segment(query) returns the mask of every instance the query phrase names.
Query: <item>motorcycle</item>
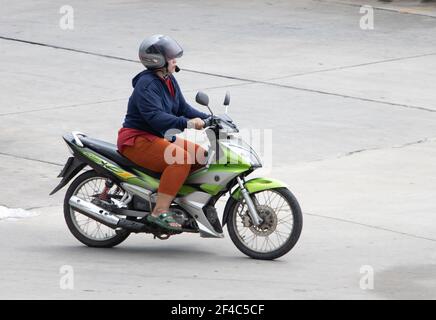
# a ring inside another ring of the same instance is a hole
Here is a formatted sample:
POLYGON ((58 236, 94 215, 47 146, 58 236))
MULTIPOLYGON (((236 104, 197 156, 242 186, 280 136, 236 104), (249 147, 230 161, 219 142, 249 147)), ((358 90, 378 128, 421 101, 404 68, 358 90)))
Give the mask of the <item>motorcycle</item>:
MULTIPOLYGON (((64 216, 67 226, 74 237, 84 244, 91 247, 112 247, 121 243, 132 233, 147 233, 162 240, 184 232, 196 233, 205 238, 224 238, 223 227, 227 224, 228 233, 232 241, 241 252, 254 259, 272 260, 280 257, 289 252, 298 241, 302 228, 302 214, 298 201, 284 183, 276 179, 262 178, 245 179, 248 175, 263 165, 255 151, 246 143, 234 135, 240 131, 228 115, 214 115, 209 106, 209 97, 204 93, 198 92, 196 102, 208 108, 211 115, 204 123, 210 143, 205 166, 191 173, 188 177, 171 204, 171 211, 176 212, 175 219, 184 230, 170 231, 147 221, 146 217, 151 213, 155 205, 161 173, 151 171, 137 165, 119 153, 115 145, 93 138, 76 131, 62 136, 72 155, 67 161, 58 177, 63 179, 49 195, 54 194, 75 178, 67 189, 64 200, 64 216), (217 201, 227 193, 229 194, 220 223, 216 207, 217 201), (91 169, 78 175, 86 166, 91 169)), ((231 98, 227 91, 224 101, 227 110, 231 98)))

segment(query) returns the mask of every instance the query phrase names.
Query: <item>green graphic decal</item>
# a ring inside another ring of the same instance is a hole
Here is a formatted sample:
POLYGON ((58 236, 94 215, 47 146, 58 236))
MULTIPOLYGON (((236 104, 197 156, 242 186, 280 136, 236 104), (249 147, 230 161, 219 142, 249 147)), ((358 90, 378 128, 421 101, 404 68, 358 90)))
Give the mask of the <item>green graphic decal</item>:
POLYGON ((210 184, 201 184, 200 187, 203 190, 212 195, 216 195, 221 189, 222 191, 223 186, 210 184))

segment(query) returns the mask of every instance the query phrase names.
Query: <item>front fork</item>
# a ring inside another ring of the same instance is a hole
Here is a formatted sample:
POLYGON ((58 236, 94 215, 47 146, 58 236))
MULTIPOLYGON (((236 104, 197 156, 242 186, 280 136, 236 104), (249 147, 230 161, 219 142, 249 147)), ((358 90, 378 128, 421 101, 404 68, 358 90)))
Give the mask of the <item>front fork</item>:
POLYGON ((248 212, 254 225, 256 226, 260 225, 263 221, 258 214, 254 203, 250 196, 250 195, 246 188, 245 188, 243 180, 239 177, 237 177, 237 182, 240 188, 240 190, 249 210, 248 212))

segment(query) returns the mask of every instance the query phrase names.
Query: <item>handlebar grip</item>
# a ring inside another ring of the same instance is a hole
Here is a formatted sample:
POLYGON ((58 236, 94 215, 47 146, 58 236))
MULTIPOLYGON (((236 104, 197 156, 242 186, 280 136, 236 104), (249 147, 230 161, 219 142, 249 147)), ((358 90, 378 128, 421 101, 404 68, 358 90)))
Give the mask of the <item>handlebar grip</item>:
POLYGON ((203 119, 204 123, 204 126, 205 128, 211 126, 213 121, 213 118, 211 117, 207 117, 209 118, 203 119))

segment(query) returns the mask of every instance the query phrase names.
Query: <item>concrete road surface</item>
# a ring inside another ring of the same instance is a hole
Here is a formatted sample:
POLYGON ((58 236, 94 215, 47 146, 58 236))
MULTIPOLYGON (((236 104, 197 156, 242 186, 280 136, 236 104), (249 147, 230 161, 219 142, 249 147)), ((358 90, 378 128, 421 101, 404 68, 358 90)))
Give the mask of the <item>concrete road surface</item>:
POLYGON ((67 3, 74 11, 74 29, 62 29, 61 1, 23 1, 2 3, 0 20, 0 207, 4 211, 21 208, 35 214, 27 218, 13 219, 0 218, 0 298, 117 299, 436 299, 436 67, 436 5, 409 1, 384 4, 378 1, 332 1, 328 0, 264 1, 88 1, 71 0, 67 3), (252 176, 266 175, 284 180, 299 200, 304 214, 304 226, 300 241, 290 253, 275 261, 257 261, 246 257, 235 248, 227 234, 225 239, 204 239, 196 235, 180 235, 165 241, 155 240, 149 235, 133 235, 118 247, 111 249, 94 249, 83 246, 70 234, 64 222, 62 205, 65 189, 51 197, 47 195, 58 183, 57 176, 69 154, 60 135, 75 130, 114 143, 125 113, 133 76, 144 68, 137 61, 137 48, 142 38, 155 33, 170 34, 184 47, 184 56, 178 60, 183 71, 176 75, 187 99, 200 110, 206 111, 194 102, 196 91, 202 90, 209 94, 215 111, 222 114, 222 98, 228 89, 231 93, 230 115, 240 127, 272 132, 271 151, 272 166, 252 176), (363 4, 373 5, 373 29, 361 28, 363 4), (65 269, 74 272, 74 288, 66 289, 61 285, 65 269))

